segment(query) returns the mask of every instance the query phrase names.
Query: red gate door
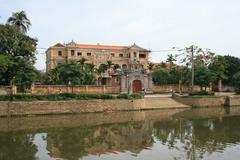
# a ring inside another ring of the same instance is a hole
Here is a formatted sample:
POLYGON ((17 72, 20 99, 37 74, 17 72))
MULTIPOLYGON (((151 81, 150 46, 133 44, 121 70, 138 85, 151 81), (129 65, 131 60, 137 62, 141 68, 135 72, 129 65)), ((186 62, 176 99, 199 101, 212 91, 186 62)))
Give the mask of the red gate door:
POLYGON ((142 85, 140 80, 134 80, 133 83, 133 88, 132 86, 133 90, 133 93, 138 93, 142 91, 142 85))

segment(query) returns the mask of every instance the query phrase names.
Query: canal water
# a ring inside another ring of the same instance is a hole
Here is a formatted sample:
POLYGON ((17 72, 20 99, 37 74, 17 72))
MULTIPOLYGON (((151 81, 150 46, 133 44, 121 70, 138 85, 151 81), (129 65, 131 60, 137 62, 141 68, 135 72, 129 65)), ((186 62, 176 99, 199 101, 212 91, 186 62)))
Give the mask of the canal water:
POLYGON ((72 115, 38 116, 30 117, 0 118, 0 160, 77 160, 81 159, 86 160, 95 160, 99 159, 106 160, 154 160, 158 159, 169 160, 183 160, 187 159, 192 160, 199 159, 216 160, 239 160, 240 156, 240 107, 233 107, 231 108, 210 108, 196 109, 164 110, 103 113, 72 115))

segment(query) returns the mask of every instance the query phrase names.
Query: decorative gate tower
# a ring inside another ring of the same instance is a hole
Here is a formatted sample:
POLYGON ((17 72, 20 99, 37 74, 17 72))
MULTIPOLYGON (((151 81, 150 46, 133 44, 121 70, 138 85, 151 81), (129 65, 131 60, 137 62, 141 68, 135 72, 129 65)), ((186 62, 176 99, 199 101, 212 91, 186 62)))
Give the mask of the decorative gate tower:
POLYGON ((152 76, 150 72, 147 67, 148 65, 148 59, 150 51, 142 48, 135 44, 130 47, 129 48, 129 68, 123 71, 124 74, 121 75, 121 92, 124 93, 141 93, 139 92, 151 93, 152 91, 152 76))

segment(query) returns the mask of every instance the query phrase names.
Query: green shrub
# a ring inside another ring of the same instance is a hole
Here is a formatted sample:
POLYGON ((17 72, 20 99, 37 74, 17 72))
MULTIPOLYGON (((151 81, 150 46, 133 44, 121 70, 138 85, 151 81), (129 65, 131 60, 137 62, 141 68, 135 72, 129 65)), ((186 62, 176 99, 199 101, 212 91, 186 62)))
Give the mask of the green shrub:
MULTIPOLYGON (((98 99, 113 99, 115 98, 113 95, 107 94, 77 94, 66 93, 62 94, 58 94, 40 95, 34 95, 20 94, 9 96, 11 95, 4 95, 0 96, 0 101, 32 101, 36 100, 43 101, 52 101, 71 100, 79 100, 98 99)), ((135 93, 130 95, 128 94, 121 94, 116 97, 116 98, 120 99, 140 99, 144 97, 140 94, 135 93)))
POLYGON ((101 97, 101 99, 114 99, 114 97, 112 95, 108 94, 102 94, 101 97))
POLYGON ((201 92, 197 92, 189 93, 189 96, 213 96, 216 94, 214 92, 200 91, 201 92))
POLYGON ((124 93, 117 96, 118 99, 142 99, 143 97, 143 95, 138 93, 134 93, 129 95, 130 94, 124 93))
POLYGON ((130 98, 129 94, 125 93, 121 93, 123 94, 120 94, 116 97, 119 99, 129 99, 130 98))
POLYGON ((130 98, 133 99, 142 99, 143 97, 143 95, 138 93, 134 93, 130 95, 130 98))

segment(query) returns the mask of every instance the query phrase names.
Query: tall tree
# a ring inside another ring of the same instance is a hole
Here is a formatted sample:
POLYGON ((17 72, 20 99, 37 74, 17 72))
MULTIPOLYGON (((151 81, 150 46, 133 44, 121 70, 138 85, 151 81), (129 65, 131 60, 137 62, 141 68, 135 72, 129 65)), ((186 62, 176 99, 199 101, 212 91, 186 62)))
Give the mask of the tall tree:
POLYGON ((26 87, 31 85, 36 78, 37 74, 38 71, 35 68, 31 63, 22 61, 23 62, 19 62, 18 66, 18 70, 14 76, 14 80, 13 83, 20 87, 23 90, 21 91, 25 91, 26 87))
POLYGON ((31 23, 29 19, 28 19, 26 14, 25 11, 22 11, 18 12, 14 12, 11 17, 8 18, 7 23, 16 27, 20 32, 25 33, 30 29, 31 23))
POLYGON ((230 85, 234 85, 233 83, 234 79, 233 81, 233 75, 240 71, 240 58, 228 55, 223 57, 225 58, 224 59, 226 63, 226 66, 224 74, 227 76, 227 79, 222 82, 225 84, 230 85))
POLYGON ((227 78, 226 73, 225 75, 225 70, 227 66, 226 62, 223 56, 219 56, 219 55, 215 57, 214 58, 212 62, 209 66, 209 68, 215 75, 216 80, 218 88, 218 89, 216 90, 221 91, 222 87, 222 80, 226 80, 227 78))
MULTIPOLYGON (((23 65, 23 63, 27 63, 26 65, 33 65, 35 62, 36 58, 35 54, 36 50, 37 40, 30 37, 22 33, 15 27, 8 25, 0 25, 0 54, 2 58, 1 59, 5 62, 0 64, 5 64, 4 70, 5 71, 1 73, 1 77, 0 81, 1 85, 9 85, 10 83, 16 75, 20 70, 23 65)), ((31 71, 26 69, 25 74, 27 71, 31 71)))
POLYGON ((236 88, 236 92, 240 94, 240 71, 238 72, 237 73, 233 75, 233 83, 236 88))

